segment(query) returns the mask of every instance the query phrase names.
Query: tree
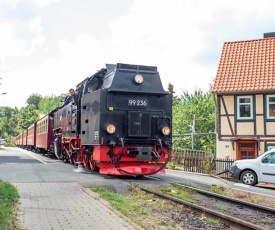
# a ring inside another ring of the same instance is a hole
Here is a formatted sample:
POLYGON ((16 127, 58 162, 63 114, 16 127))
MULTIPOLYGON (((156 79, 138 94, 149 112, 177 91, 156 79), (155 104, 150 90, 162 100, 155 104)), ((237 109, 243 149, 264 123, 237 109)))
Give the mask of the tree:
POLYGON ((40 101, 42 98, 43 97, 39 94, 38 94, 32 93, 34 94, 31 94, 27 100, 27 104, 30 105, 34 105, 36 109, 38 109, 38 105, 40 101))
POLYGON ((9 136, 13 136, 17 135, 16 130, 16 128, 18 124, 18 116, 19 110, 15 107, 14 109, 9 107, 0 107, 0 136, 7 138, 9 138, 9 136))
MULTIPOLYGON (((196 90, 193 94, 186 92, 179 96, 179 101, 173 107, 173 134, 191 134, 190 124, 192 115, 194 114, 196 115, 195 130, 196 133, 207 133, 215 131, 215 108, 214 99, 211 90, 205 93, 200 90, 196 90)), ((200 150, 205 150, 215 152, 215 140, 216 140, 214 135, 206 135, 202 136, 197 136, 195 139, 194 148, 200 150)), ((173 138, 174 142, 174 147, 177 146, 184 148, 191 148, 191 140, 190 136, 187 137, 173 138)))
POLYGON ((57 96, 43 97, 38 94, 32 94, 27 100, 28 106, 24 107, 19 110, 15 107, 16 108, 4 107, 0 107, 0 137, 4 137, 8 139, 11 137, 16 136, 35 122, 38 118, 38 114, 46 114, 53 110, 61 105, 61 99, 66 95, 64 94, 57 96))
POLYGON ((171 83, 169 83, 168 86, 168 91, 165 92, 169 93, 173 95, 172 101, 172 105, 175 106, 180 102, 180 99, 176 96, 173 94, 175 93, 173 84, 171 83))
POLYGON ((38 116, 39 113, 34 104, 31 104, 27 106, 20 109, 19 116, 18 129, 21 130, 21 131, 26 129, 37 120, 38 116))
POLYGON ((64 96, 65 95, 61 95, 59 96, 55 96, 45 97, 41 99, 38 105, 38 109, 40 113, 45 114, 49 113, 51 111, 56 108, 61 106, 61 100, 64 96))

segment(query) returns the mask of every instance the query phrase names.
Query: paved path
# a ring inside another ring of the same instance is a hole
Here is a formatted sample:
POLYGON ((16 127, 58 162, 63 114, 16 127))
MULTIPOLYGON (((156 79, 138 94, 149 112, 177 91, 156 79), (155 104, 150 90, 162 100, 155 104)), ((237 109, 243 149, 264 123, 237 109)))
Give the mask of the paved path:
POLYGON ((89 194, 82 190, 86 189, 79 184, 72 182, 70 183, 13 183, 18 189, 20 195, 19 218, 20 223, 24 229, 31 230, 45 229, 62 230, 72 229, 77 230, 83 229, 110 230, 136 229, 132 224, 119 216, 105 205, 98 199, 89 194))

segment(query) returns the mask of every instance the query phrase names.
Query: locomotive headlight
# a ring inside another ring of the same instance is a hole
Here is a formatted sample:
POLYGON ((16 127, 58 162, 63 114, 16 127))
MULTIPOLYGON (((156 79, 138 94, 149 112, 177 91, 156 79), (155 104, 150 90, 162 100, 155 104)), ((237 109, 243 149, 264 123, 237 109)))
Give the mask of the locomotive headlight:
POLYGON ((161 129, 162 134, 166 136, 170 134, 170 128, 167 126, 163 126, 161 129))
POLYGON ((137 84, 141 84, 143 82, 143 78, 142 75, 138 74, 136 76, 135 74, 134 80, 137 84))
POLYGON ((105 126, 107 127, 105 128, 107 132, 107 133, 112 134, 114 133, 116 129, 114 125, 113 124, 109 124, 105 126))

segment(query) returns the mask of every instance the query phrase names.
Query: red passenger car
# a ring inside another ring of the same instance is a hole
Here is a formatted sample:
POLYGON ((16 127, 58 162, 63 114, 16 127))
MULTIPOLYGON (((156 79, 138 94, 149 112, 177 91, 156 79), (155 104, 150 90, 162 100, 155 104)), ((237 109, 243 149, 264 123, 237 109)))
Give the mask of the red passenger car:
POLYGON ((36 122, 30 126, 27 130, 28 135, 27 136, 27 148, 31 150, 33 150, 35 148, 36 144, 36 122))
POLYGON ((16 138, 16 145, 20 147, 22 146, 22 133, 20 133, 16 138))
POLYGON ((22 135, 22 146, 23 148, 27 148, 27 132, 29 131, 25 130, 22 135))
POLYGON ((45 154, 51 152, 53 152, 53 139, 54 141, 53 132, 53 118, 55 110, 53 110, 48 114, 43 117, 36 122, 36 147, 37 151, 42 153, 45 154))

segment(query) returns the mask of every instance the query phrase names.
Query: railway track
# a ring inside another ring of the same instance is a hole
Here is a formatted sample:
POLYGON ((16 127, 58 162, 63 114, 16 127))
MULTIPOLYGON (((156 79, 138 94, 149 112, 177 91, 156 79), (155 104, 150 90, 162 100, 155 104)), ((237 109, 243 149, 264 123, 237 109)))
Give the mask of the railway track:
POLYGON ((197 202, 188 202, 184 200, 159 192, 144 187, 140 187, 144 192, 151 193, 162 198, 168 199, 174 202, 187 206, 191 209, 204 214, 205 216, 221 220, 219 221, 224 222, 237 229, 255 229, 259 230, 266 229, 275 229, 275 208, 270 207, 233 198, 214 193, 196 188, 176 183, 171 181, 163 180, 156 178, 152 176, 146 178, 164 181, 164 182, 172 184, 183 187, 192 191, 194 191, 199 195, 196 195, 197 202))

